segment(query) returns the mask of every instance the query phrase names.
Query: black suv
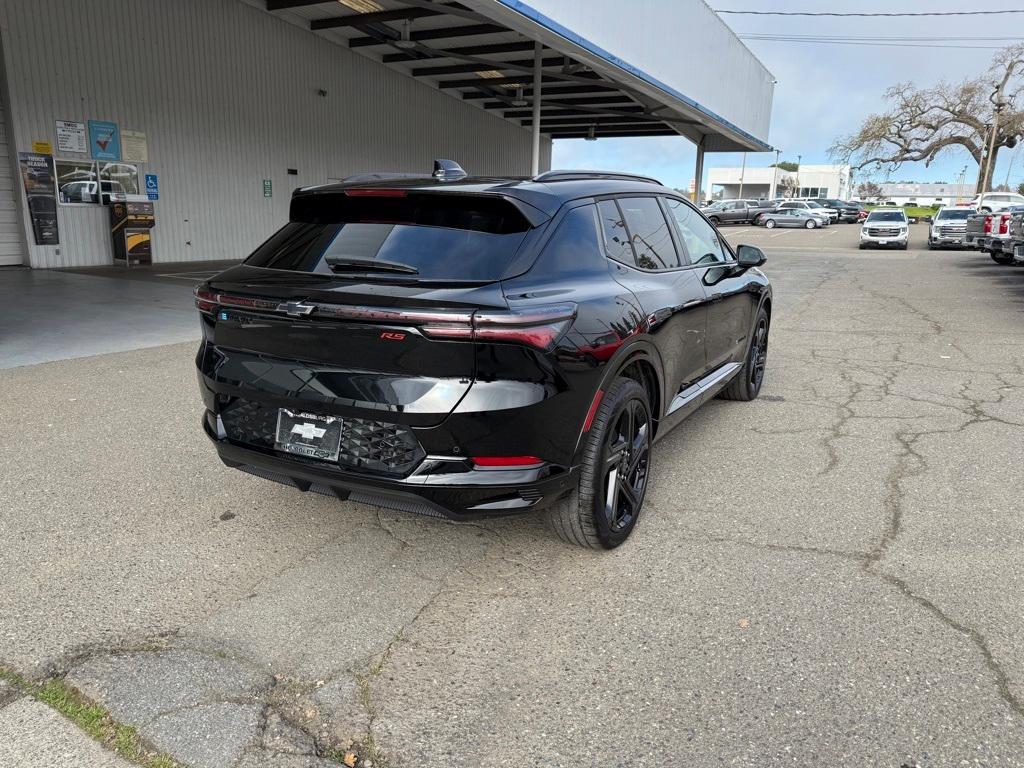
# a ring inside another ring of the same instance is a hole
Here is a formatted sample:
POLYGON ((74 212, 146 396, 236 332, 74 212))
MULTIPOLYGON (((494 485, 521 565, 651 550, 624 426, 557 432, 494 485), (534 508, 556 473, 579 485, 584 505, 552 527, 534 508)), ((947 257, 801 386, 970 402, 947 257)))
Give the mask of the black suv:
POLYGON ((202 423, 226 465, 298 488, 380 506, 454 519, 480 518, 546 508, 560 537, 593 548, 614 548, 627 538, 639 518, 652 469, 651 444, 711 397, 750 401, 757 396, 764 376, 772 296, 761 250, 744 245, 733 250, 692 204, 654 180, 623 174, 559 170, 528 179, 466 178, 456 164, 441 160, 433 177, 355 176, 340 184, 296 190, 291 202, 290 221, 243 262, 200 285, 195 292, 204 335, 196 361, 206 412, 202 423))
POLYGON ((835 209, 839 213, 838 221, 843 222, 854 223, 858 221, 861 208, 858 204, 836 199, 817 198, 813 200, 822 206, 835 209))

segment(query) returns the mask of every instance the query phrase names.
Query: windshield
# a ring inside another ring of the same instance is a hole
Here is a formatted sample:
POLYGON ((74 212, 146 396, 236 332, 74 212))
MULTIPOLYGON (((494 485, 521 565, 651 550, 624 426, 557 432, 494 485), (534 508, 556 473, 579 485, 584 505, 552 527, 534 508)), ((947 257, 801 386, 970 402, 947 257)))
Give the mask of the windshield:
POLYGON ((500 279, 525 237, 530 225, 509 201, 478 196, 410 193, 389 197, 336 194, 313 195, 293 201, 292 220, 255 251, 245 262, 251 266, 343 276, 369 274, 379 280, 492 281, 500 279))
POLYGON ((814 201, 810 201, 806 203, 809 208, 820 208, 824 207, 814 201))
POLYGON ((905 215, 902 211, 896 210, 894 211, 874 211, 870 213, 866 221, 870 223, 877 222, 897 222, 904 223, 906 220, 905 215))
POLYGON ((939 211, 936 217, 936 220, 966 220, 973 211, 966 209, 945 209, 939 211))

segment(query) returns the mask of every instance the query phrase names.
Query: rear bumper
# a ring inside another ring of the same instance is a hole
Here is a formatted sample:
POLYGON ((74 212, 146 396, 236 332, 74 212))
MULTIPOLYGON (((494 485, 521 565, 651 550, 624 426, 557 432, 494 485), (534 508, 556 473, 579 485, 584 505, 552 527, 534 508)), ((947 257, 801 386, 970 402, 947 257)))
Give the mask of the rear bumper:
MULTIPOLYGON (((578 480, 578 469, 547 466, 539 470, 509 470, 479 469, 453 473, 426 473, 417 471, 405 478, 389 479, 348 472, 326 463, 287 457, 283 454, 239 445, 218 434, 216 424, 208 411, 203 420, 204 431, 214 444, 220 458, 227 466, 307 492, 311 492, 402 511, 456 520, 467 520, 497 517, 542 509, 575 487, 578 480)), ((434 459, 427 457, 421 466, 429 465, 434 459)))

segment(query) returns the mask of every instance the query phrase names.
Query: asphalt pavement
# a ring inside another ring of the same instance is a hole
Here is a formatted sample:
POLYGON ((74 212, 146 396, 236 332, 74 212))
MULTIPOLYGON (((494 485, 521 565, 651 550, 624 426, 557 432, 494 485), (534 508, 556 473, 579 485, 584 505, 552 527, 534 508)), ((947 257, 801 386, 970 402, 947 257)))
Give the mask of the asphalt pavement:
POLYGON ((996 265, 981 253, 923 251, 924 226, 913 227, 911 251, 857 251, 855 225, 817 231, 728 228, 729 240, 765 246, 776 296, 765 387, 755 403, 714 401, 657 444, 647 508, 631 541, 611 554, 567 548, 534 517, 459 525, 300 493, 222 467, 200 429, 192 342, 0 370, 0 510, 0 662, 31 677, 59 674, 160 748, 195 766, 323 766, 346 750, 379 766, 887 766, 1024 766, 1024 523, 1020 511, 1024 474, 1018 471, 1024 424, 1024 271, 996 265))

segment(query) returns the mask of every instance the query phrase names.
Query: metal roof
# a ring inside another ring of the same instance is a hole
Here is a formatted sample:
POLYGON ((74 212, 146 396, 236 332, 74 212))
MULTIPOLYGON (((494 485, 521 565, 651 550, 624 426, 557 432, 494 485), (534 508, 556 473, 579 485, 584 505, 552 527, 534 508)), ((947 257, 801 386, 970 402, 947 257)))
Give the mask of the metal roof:
POLYGON ((541 131, 555 139, 679 135, 703 142, 709 151, 765 151, 770 146, 669 86, 572 32, 519 0, 440 2, 433 0, 246 0, 270 12, 413 77, 421 79, 526 128, 532 127, 533 63, 535 42, 542 43, 541 131))

